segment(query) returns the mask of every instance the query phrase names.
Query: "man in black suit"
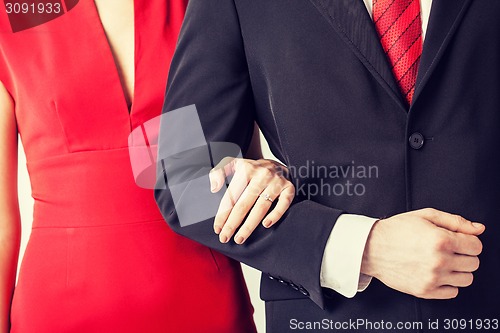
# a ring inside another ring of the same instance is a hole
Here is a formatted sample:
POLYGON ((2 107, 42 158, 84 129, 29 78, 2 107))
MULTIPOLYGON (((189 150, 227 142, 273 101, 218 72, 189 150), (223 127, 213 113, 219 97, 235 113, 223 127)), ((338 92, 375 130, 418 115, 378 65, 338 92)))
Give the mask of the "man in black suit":
MULTIPOLYGON (((181 228, 169 190, 156 190, 156 201, 173 230, 263 271, 261 295, 266 302, 267 332, 336 329, 349 331, 390 330, 414 332, 454 329, 468 331, 500 329, 500 288, 497 283, 500 266, 500 156, 500 0, 328 0, 191 0, 170 74, 164 109, 165 113, 195 103, 207 142, 232 142, 247 150, 256 120, 275 155, 289 167, 299 195, 282 220, 269 231, 261 226, 242 246, 231 242, 222 244, 213 232, 213 218, 181 228)), ((269 203, 259 197, 257 204, 269 203)))

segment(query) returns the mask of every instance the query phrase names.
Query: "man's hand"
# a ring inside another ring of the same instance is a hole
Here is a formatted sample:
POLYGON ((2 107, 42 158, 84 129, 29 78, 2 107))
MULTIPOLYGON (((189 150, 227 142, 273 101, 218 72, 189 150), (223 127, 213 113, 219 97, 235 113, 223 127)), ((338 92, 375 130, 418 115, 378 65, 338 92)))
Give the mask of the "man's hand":
POLYGON ((369 236, 363 257, 361 272, 374 277, 393 289, 422 298, 431 299, 449 299, 458 296, 458 287, 466 287, 471 285, 473 281, 473 272, 479 268, 479 261, 478 256, 482 250, 482 242, 476 237, 484 232, 485 226, 478 223, 473 223, 459 216, 431 209, 423 209, 402 214, 386 219, 378 221, 374 226, 369 236))

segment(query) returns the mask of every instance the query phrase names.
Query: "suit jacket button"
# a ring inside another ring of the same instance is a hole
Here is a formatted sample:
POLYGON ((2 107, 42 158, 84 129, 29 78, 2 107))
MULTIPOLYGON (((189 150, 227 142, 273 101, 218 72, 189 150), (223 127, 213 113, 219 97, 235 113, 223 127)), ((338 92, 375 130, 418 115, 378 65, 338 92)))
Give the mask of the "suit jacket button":
POLYGON ((271 280, 275 280, 275 277, 271 275, 268 275, 268 278, 271 280))
POLYGON ((301 286, 299 289, 299 290, 303 295, 308 296, 310 295, 308 291, 303 287, 301 286))
POLYGON ((409 143, 412 149, 418 150, 421 149, 424 145, 425 141, 424 136, 420 133, 414 133, 410 136, 409 140, 409 143))
POLYGON ((285 285, 289 285, 289 283, 281 278, 278 280, 278 281, 283 284, 285 285))

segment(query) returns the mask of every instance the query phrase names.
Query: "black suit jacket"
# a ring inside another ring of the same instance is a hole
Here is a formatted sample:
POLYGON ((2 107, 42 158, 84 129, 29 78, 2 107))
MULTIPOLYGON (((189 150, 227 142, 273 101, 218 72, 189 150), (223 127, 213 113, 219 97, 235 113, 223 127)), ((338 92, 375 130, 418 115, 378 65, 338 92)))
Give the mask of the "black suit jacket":
POLYGON ((168 190, 157 190, 155 195, 166 220, 175 231, 264 272, 261 295, 267 301, 288 300, 279 304, 288 311, 276 312, 270 320, 285 323, 294 312, 305 320, 315 318, 423 321, 425 327, 429 318, 471 319, 500 317, 500 288, 497 281, 500 270, 500 86, 500 0, 434 0, 420 67, 414 100, 410 108, 406 107, 362 0, 191 0, 171 69, 164 112, 196 103, 207 141, 230 141, 247 148, 251 137, 254 121, 258 122, 274 154, 290 167, 310 165, 345 167, 352 165, 378 168, 378 177, 364 178, 349 174, 319 179, 313 175, 294 175, 297 187, 314 185, 362 184, 366 192, 362 195, 324 193, 307 197, 302 192, 281 222, 271 230, 258 229, 245 245, 220 244, 212 229, 213 219, 181 229, 168 190), (432 207, 486 223, 481 267, 472 286, 462 290, 456 299, 443 301, 423 300, 391 290, 377 281, 353 299, 347 299, 320 287, 319 276, 324 247, 338 216, 344 212, 375 217, 384 217, 424 207, 432 207), (426 141, 418 143, 419 132, 426 141))

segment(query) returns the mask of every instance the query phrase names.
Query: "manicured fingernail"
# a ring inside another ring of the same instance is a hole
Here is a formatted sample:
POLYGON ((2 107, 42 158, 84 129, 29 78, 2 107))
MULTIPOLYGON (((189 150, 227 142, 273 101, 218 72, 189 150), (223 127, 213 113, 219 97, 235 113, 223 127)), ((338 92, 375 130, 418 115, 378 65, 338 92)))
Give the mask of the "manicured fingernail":
POLYGON ((474 227, 479 229, 484 227, 484 225, 480 223, 473 222, 472 224, 474 227))
POLYGON ((228 241, 228 237, 224 235, 221 235, 220 238, 220 242, 223 243, 227 243, 228 241))
POLYGON ((211 192, 214 193, 218 186, 218 185, 217 181, 213 181, 211 187, 211 192))
POLYGON ((242 244, 244 241, 245 240, 244 237, 240 236, 238 236, 235 238, 235 242, 238 244, 242 244))
POLYGON ((267 219, 263 222, 264 227, 269 228, 271 225, 272 221, 267 219))
POLYGON ((214 226, 214 231, 216 234, 220 234, 221 230, 222 230, 221 227, 217 226, 214 226))

